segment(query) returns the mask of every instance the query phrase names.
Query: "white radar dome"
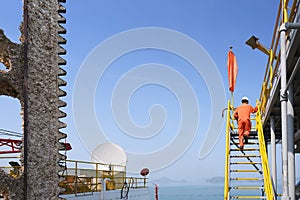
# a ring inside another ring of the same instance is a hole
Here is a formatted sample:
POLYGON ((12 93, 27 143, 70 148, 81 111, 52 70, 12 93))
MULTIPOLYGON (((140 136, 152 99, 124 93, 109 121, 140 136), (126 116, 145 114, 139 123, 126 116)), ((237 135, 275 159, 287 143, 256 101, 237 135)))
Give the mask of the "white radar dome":
POLYGON ((126 153, 123 148, 115 144, 111 143, 104 143, 102 144, 97 146, 93 149, 91 157, 91 161, 96 163, 100 163, 104 165, 99 165, 98 168, 100 170, 112 170, 116 172, 119 171, 125 171, 125 169, 127 161, 127 157, 126 153))

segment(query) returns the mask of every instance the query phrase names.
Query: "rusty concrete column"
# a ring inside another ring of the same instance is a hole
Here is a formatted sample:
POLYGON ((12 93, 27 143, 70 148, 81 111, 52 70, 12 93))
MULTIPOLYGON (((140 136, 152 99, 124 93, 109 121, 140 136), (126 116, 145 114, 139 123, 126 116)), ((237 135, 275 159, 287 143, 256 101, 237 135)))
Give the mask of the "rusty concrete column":
POLYGON ((14 97, 20 100, 22 111, 21 110, 24 125, 23 148, 21 163, 24 170, 22 176, 17 179, 8 176, 4 171, 0 170, 0 190, 6 190, 10 199, 18 200, 45 199, 59 199, 59 193, 63 190, 58 185, 61 180, 59 173, 64 168, 59 164, 66 158, 59 151, 65 147, 59 141, 67 136, 59 130, 67 126, 59 120, 67 115, 59 109, 67 104, 59 98, 67 94, 59 87, 67 84, 62 78, 67 73, 60 67, 67 62, 59 56, 67 54, 66 52, 60 45, 65 44, 66 40, 61 35, 67 31, 60 25, 65 23, 65 18, 60 14, 65 12, 65 8, 61 4, 66 0, 24 0, 23 15, 23 21, 21 25, 21 44, 12 43, 5 35, 2 29, 0 32, 0 62, 4 64, 8 70, 7 72, 0 71, 0 95, 5 95, 14 97))
POLYGON ((65 54, 65 50, 59 46, 59 31, 61 27, 59 23, 63 23, 65 19, 58 13, 60 5, 58 1, 48 0, 41 1, 39 0, 26 0, 24 4, 24 37, 25 55, 24 92, 26 99, 24 106, 24 117, 25 121, 24 134, 26 133, 25 151, 24 155, 25 181, 25 194, 24 199, 34 199, 37 197, 40 199, 59 199, 58 195, 63 190, 57 185, 60 181, 58 173, 63 169, 59 166, 59 162, 65 158, 58 152, 62 147, 58 140, 64 137, 64 134, 60 133, 58 129, 66 127, 64 123, 59 121, 59 118, 64 117, 66 114, 59 110, 61 101, 59 97, 64 96, 65 92, 58 87, 65 82, 59 78, 60 69, 59 64, 61 61, 60 55, 65 54))

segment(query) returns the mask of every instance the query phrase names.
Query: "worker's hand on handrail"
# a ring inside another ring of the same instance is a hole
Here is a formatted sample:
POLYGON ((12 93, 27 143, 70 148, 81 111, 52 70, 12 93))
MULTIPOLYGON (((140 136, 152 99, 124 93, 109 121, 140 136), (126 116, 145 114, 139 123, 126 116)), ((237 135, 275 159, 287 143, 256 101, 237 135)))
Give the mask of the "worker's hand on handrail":
POLYGON ((258 99, 256 102, 256 107, 260 106, 261 103, 258 99))

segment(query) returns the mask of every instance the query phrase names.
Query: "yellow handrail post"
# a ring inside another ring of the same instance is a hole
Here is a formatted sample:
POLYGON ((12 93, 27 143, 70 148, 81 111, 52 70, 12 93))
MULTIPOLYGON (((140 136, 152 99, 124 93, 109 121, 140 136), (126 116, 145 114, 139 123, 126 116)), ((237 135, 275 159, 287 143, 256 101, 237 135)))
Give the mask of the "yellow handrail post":
POLYGON ((229 100, 228 103, 227 110, 226 127, 226 142, 225 165, 224 185, 224 200, 228 200, 229 198, 228 193, 229 195, 229 170, 230 156, 229 158, 230 152, 230 117, 230 113, 231 105, 229 100))
POLYGON ((98 184, 99 174, 99 170, 98 165, 100 164, 96 163, 96 191, 98 191, 98 184))
POLYGON ((282 16, 283 22, 281 23, 284 23, 288 22, 288 0, 282 0, 282 16))
POLYGON ((77 193, 77 189, 78 175, 78 170, 77 172, 78 168, 78 161, 75 161, 75 196, 77 193))

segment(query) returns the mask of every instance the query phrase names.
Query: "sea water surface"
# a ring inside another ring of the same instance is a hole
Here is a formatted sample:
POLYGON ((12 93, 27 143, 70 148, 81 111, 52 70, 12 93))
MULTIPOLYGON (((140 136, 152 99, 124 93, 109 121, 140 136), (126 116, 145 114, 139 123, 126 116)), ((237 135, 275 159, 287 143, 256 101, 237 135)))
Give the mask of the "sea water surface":
MULTIPOLYGON (((199 186, 159 186, 159 200, 222 200, 223 198, 223 194, 224 190, 223 185, 203 185, 199 186)), ((154 187, 149 187, 151 195, 150 200, 155 200, 154 195, 154 187)))
MULTIPOLYGON (((223 200, 224 198, 224 188, 222 184, 217 184, 215 185, 211 184, 207 184, 209 185, 191 186, 159 186, 159 200, 223 200)), ((260 196, 262 191, 260 190, 252 190, 254 191, 248 190, 249 191, 245 190, 240 191, 235 190, 231 191, 231 195, 236 196, 242 195, 243 196, 260 196)), ((154 186, 150 186, 149 188, 150 192, 150 200, 155 200, 154 195, 154 186)), ((281 187, 281 186, 277 188, 278 190, 278 194, 282 194, 281 187)))

